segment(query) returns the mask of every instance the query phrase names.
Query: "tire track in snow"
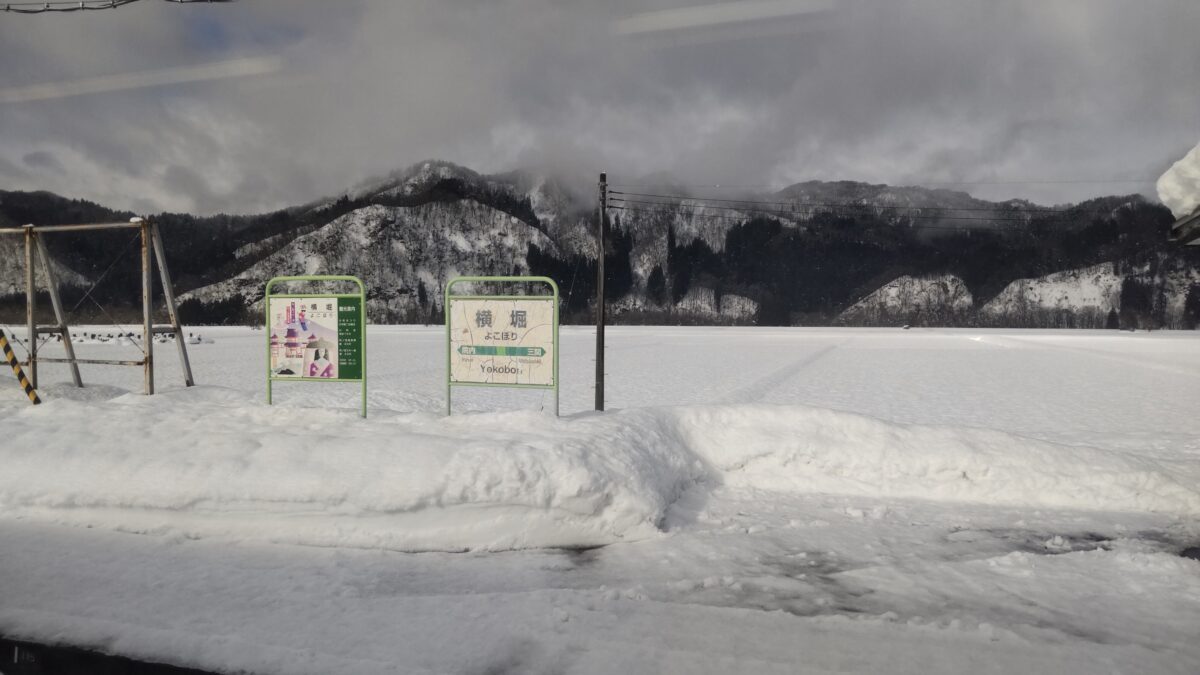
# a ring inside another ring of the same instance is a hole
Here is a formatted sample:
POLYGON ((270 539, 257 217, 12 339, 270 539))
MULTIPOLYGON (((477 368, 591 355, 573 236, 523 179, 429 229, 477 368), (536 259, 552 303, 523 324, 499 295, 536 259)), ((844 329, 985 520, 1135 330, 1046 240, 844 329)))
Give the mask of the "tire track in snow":
POLYGON ((1009 336, 998 336, 998 340, 1011 342, 1026 347, 1037 347, 1086 354, 1125 364, 1175 375, 1200 375, 1200 369, 1186 364, 1170 364, 1095 348, 1072 345, 1057 344, 1048 340, 1039 340, 1009 336))
POLYGON ((748 385, 736 389, 721 397, 717 402, 722 404, 735 403, 748 403, 759 402, 770 392, 808 367, 820 360, 839 347, 846 344, 848 340, 840 343, 828 345, 758 379, 748 385))

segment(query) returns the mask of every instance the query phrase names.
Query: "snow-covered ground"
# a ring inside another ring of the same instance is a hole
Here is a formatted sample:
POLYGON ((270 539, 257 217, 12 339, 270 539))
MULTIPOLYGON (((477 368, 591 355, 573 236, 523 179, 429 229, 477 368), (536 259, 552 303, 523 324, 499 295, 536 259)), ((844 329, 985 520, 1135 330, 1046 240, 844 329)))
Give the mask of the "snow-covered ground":
MULTIPOLYGON (((1200 669, 1200 562, 1179 555, 1200 541, 1200 336, 1190 333, 846 329, 610 328, 608 358, 609 413, 591 414, 592 332, 563 329, 562 419, 552 418, 550 396, 541 392, 456 389, 454 418, 444 418, 444 334, 437 328, 372 327, 369 332, 370 418, 358 419, 356 385, 288 383, 275 388, 276 406, 265 406, 264 333, 245 329, 202 329, 214 342, 189 346, 200 387, 182 390, 173 346, 157 345, 159 396, 143 397, 138 368, 84 367, 85 390, 73 389, 64 367, 42 367, 44 406, 30 407, 12 378, 0 375, 0 634, 227 672, 580 673, 878 672, 882 673, 1057 672, 1197 673, 1200 669)), ((138 357, 134 346, 81 344, 80 356, 138 357)))

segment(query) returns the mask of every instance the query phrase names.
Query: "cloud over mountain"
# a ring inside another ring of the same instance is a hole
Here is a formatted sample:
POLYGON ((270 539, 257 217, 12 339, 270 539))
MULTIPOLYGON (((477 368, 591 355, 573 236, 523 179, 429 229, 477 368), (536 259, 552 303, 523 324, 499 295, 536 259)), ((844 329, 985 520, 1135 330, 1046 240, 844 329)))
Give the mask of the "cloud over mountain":
POLYGON ((590 175, 603 170, 624 181, 661 170, 688 182, 786 185, 804 179, 852 179, 895 184, 970 183, 965 189, 989 199, 1023 197, 1050 204, 1117 192, 1151 192, 1151 181, 1195 141, 1200 89, 1178 84, 1200 81, 1200 48, 1190 34, 1200 20, 1200 6, 1190 0, 1011 2, 741 0, 700 7, 677 1, 588 3, 559 0, 415 0, 260 0, 226 5, 147 3, 88 14, 0 18, 0 92, 0 183, 7 189, 47 189, 139 211, 246 212, 302 202, 428 156, 444 157, 486 170, 533 164, 590 175), (165 83, 147 73, 180 72, 215 63, 257 63, 256 58, 280 64, 260 74, 165 83), (44 84, 113 81, 146 85, 79 96, 33 99, 27 94, 44 84))

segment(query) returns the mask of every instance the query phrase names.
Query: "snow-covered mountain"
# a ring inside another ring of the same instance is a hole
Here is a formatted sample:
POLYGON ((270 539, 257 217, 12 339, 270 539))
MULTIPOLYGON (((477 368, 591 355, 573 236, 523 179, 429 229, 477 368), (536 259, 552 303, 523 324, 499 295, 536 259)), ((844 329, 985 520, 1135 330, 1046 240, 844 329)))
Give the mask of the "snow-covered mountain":
POLYGON ((1059 272, 1033 279, 1019 279, 1011 283, 999 294, 979 309, 985 317, 1002 321, 1008 318, 1026 316, 1037 313, 1068 311, 1089 315, 1092 324, 1098 320, 1102 324, 1110 311, 1119 310, 1121 290, 1126 275, 1117 274, 1112 263, 1103 263, 1086 268, 1059 272))
MULTIPOLYGON (((25 292, 25 245, 23 236, 7 235, 0 237, 0 298, 6 295, 23 297, 25 292)), ((69 286, 83 286, 87 281, 86 277, 66 267, 58 260, 50 258, 56 278, 60 285, 69 286)), ((44 289, 47 279, 39 261, 38 261, 35 265, 36 273, 35 282, 44 289)))
MULTIPOLYGON (((690 323, 827 324, 969 324, 1044 325, 1047 312, 1059 317, 1051 324, 1086 325, 1107 321, 1107 312, 1136 300, 1145 322, 1179 326, 1189 321, 1189 295, 1200 315, 1200 290, 1194 290, 1200 259, 1195 252, 1171 250, 1162 231, 1172 221, 1168 210, 1137 197, 1105 198, 1052 211, 1022 201, 988 202, 961 192, 846 182, 804 182, 770 194, 693 192, 658 180, 654 186, 615 189, 610 196, 610 235, 604 260, 613 321, 690 323), (1129 290, 1130 284, 1146 286, 1148 299, 1129 290), (1082 321, 1062 319, 1077 312, 1082 321)), ((554 277, 563 289, 565 320, 586 320, 594 294, 597 247, 595 186, 550 170, 523 170, 487 176, 448 162, 427 161, 329 198, 272 214, 202 218, 173 214, 159 215, 176 279, 192 321, 250 320, 258 311, 265 282, 274 275, 355 274, 367 282, 371 320, 389 322, 439 320, 445 281, 457 275, 539 274, 554 277)), ((64 284, 87 288, 118 250, 116 241, 84 249, 67 242, 52 251, 63 267, 64 284)), ((17 221, 54 222, 60 208, 43 195, 32 205, 24 193, 0 193, 0 227, 17 221)), ((0 293, 8 291, 10 309, 14 290, 22 288, 20 258, 6 248, 0 263, 0 293)), ((95 292, 118 304, 128 297, 116 276, 95 292)), ((70 201, 74 210, 100 207, 70 201)))
POLYGON ((1111 323, 1110 314, 1121 314, 1123 290, 1129 285, 1148 287, 1151 298, 1149 311, 1158 316, 1159 325, 1171 328, 1188 327, 1186 314, 1188 299, 1200 281, 1200 271, 1195 268, 1177 269, 1155 273, 1148 264, 1117 271, 1120 264, 1102 263, 1084 268, 1057 272, 1039 277, 1014 280, 992 299, 978 306, 966 284, 956 276, 946 274, 927 277, 902 276, 886 284, 847 308, 838 318, 837 323, 847 325, 966 325, 1104 328, 1111 323))
POLYGON ((889 282, 849 307, 838 318, 839 323, 855 325, 881 325, 900 323, 910 323, 942 325, 959 322, 974 309, 974 299, 963 280, 951 274, 943 274, 927 277, 916 277, 905 275, 889 282))
POLYGON ((349 269, 366 281, 370 290, 370 309, 375 320, 419 321, 428 317, 428 307, 441 308, 441 291, 448 279, 486 269, 486 274, 529 274, 526 253, 530 245, 555 252, 558 248, 544 233, 507 214, 471 201, 404 207, 369 205, 340 217, 316 231, 299 237, 227 280, 186 293, 180 298, 211 302, 238 297, 259 308, 265 281, 275 276, 296 275, 342 274, 349 269))

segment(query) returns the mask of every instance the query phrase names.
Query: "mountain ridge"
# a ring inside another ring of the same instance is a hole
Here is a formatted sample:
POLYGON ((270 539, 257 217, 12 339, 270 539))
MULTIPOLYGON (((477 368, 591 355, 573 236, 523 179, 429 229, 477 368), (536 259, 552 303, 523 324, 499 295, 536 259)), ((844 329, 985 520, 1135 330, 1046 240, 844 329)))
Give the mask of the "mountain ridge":
MULTIPOLYGON (((1152 288, 1148 306, 1138 310, 1140 324, 1183 325, 1189 307, 1177 288, 1154 283, 1157 274, 1200 268, 1196 254, 1168 246, 1169 211, 1137 195, 1102 197, 1052 210, 1020 199, 993 203, 960 191, 840 181, 804 181, 770 193, 734 192, 714 200, 683 188, 668 190, 662 185, 613 191, 605 261, 615 321, 685 323, 829 324, 847 322, 849 309, 896 280, 952 276, 961 280, 973 301, 969 311, 961 311, 962 293, 954 294, 955 312, 929 314, 967 323, 983 319, 982 308, 1016 281, 1107 263, 1128 271, 1120 277, 1152 288), (725 303, 737 311, 721 312, 722 296, 738 298, 725 303)), ((154 216, 164 231, 171 267, 193 320, 241 320, 254 311, 267 275, 290 273, 352 273, 363 277, 374 292, 368 308, 374 321, 436 321, 446 274, 544 274, 558 279, 568 297, 563 317, 585 321, 594 287, 596 255, 596 200, 578 180, 534 168, 487 175, 450 162, 428 159, 351 188, 339 195, 265 214, 200 216, 164 213, 154 216)), ((0 192, 0 226, 123 217, 133 215, 45 193, 0 192)), ((57 262, 90 283, 121 245, 111 237, 57 235, 46 240, 57 262)), ((126 272, 106 281, 98 296, 119 305, 132 278, 126 272)), ((904 321, 906 311, 900 293, 886 321, 904 321)), ((0 292, 20 284, 0 277, 0 292)), ((11 311, 11 293, 0 312, 11 311)))

